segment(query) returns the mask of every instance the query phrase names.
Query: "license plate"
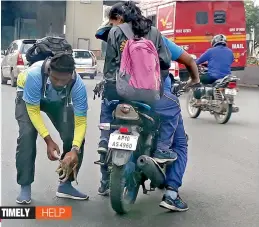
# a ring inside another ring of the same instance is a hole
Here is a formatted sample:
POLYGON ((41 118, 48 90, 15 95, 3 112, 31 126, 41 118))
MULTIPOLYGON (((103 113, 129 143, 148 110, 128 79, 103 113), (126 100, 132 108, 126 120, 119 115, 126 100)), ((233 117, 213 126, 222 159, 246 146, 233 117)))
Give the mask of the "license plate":
POLYGON ((78 73, 82 72, 80 73, 82 73, 86 71, 86 69, 84 68, 77 68, 76 71, 78 73))
POLYGON ((137 146, 138 138, 138 136, 130 135, 126 135, 114 133, 110 134, 109 143, 108 147, 114 149, 135 151, 137 146))
POLYGON ((94 70, 90 69, 86 69, 86 73, 93 74, 94 72, 94 70))
POLYGON ((235 89, 225 89, 225 94, 230 95, 236 95, 237 94, 237 90, 235 89))

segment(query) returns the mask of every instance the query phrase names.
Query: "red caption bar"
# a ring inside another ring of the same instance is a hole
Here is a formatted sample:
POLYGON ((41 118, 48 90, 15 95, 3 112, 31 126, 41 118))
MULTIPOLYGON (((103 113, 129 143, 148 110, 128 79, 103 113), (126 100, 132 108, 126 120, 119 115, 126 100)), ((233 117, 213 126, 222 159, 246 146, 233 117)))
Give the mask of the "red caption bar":
POLYGON ((36 209, 36 217, 34 217, 38 220, 68 220, 72 219, 72 207, 66 206, 37 206, 36 209))

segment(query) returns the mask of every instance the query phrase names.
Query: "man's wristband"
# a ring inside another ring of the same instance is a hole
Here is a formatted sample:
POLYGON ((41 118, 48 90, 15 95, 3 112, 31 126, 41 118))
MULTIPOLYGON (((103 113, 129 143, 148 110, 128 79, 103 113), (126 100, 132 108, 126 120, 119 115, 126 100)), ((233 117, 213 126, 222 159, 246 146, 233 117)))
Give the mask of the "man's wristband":
POLYGON ((76 153, 78 154, 82 153, 81 152, 79 147, 75 145, 73 145, 71 150, 74 151, 78 152, 76 153))

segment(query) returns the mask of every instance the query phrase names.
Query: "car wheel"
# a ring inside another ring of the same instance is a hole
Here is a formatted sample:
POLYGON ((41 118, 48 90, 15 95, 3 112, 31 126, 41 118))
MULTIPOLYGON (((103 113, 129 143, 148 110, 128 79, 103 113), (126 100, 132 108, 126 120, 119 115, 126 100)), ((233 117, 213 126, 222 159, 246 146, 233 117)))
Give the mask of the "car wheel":
POLYGON ((97 71, 94 71, 96 72, 89 77, 92 79, 94 79, 97 75, 97 71))
POLYGON ((12 70, 10 74, 11 81, 11 85, 12 87, 16 87, 17 85, 16 79, 14 78, 14 74, 12 70))
POLYGON ((8 79, 3 76, 3 73, 1 68, 1 84, 7 84, 8 80, 8 79))

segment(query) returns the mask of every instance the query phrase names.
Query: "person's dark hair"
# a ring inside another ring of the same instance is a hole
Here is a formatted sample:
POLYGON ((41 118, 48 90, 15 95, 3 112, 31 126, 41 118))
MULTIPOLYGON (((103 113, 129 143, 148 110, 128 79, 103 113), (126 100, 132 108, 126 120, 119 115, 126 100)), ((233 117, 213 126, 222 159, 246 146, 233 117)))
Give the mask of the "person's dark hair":
POLYGON ((75 69, 75 64, 73 56, 70 54, 62 53, 58 53, 60 54, 57 54, 51 58, 50 65, 51 70, 59 72, 67 72, 72 74, 75 69))
POLYGON ((124 22, 128 23, 131 22, 133 32, 136 36, 141 37, 145 36, 150 30, 152 25, 152 21, 143 16, 139 7, 137 7, 135 3, 131 1, 127 1, 129 2, 120 2, 113 5, 109 13, 109 19, 115 20, 120 16, 122 16, 124 22))

